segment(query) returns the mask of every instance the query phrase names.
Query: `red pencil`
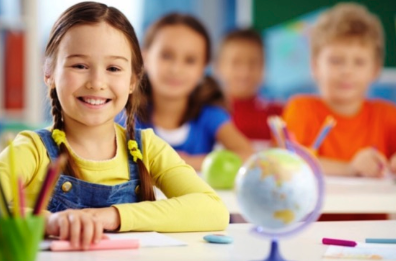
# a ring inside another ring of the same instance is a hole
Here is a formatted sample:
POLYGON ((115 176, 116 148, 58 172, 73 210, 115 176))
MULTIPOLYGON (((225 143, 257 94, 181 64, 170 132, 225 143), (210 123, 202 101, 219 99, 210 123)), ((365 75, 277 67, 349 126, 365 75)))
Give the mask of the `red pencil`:
POLYGON ((18 180, 18 190, 20 202, 19 200, 20 207, 20 211, 22 219, 23 218, 25 217, 25 205, 26 207, 25 200, 25 191, 24 186, 22 180, 22 179, 19 175, 18 180))

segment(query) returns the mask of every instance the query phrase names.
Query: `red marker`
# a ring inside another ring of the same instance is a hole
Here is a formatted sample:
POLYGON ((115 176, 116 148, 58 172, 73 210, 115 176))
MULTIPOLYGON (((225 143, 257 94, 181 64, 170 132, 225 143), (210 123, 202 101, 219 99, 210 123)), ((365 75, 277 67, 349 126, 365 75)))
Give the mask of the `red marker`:
POLYGON ((354 241, 345 240, 337 239, 327 238, 323 238, 322 241, 323 244, 330 245, 346 246, 350 247, 354 247, 358 244, 354 241))

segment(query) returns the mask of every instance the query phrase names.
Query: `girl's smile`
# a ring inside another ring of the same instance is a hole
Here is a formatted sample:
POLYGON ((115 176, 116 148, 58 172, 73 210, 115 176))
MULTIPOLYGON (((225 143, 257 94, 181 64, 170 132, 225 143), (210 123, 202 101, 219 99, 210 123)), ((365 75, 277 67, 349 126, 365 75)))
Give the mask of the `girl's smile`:
POLYGON ((102 108, 108 103, 112 101, 111 99, 99 97, 91 96, 82 96, 77 98, 80 101, 86 106, 90 108, 99 109, 97 108, 102 108))

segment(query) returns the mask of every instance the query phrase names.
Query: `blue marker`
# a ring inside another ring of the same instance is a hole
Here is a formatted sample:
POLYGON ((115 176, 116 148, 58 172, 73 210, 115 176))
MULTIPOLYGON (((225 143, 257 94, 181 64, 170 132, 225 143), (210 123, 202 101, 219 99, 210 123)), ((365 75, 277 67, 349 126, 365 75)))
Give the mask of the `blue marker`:
POLYGON ((368 243, 387 244, 396 244, 396 238, 370 238, 366 238, 365 242, 368 243))
POLYGON ((225 244, 229 244, 233 242, 233 238, 229 236, 218 234, 211 234, 203 237, 203 239, 210 243, 225 244))

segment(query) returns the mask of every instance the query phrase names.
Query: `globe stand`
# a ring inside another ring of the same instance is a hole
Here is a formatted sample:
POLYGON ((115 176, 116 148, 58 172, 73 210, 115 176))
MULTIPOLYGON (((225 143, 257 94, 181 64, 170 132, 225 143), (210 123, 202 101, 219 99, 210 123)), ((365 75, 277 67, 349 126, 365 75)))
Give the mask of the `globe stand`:
POLYGON ((278 241, 276 240, 272 240, 271 243, 271 247, 269 255, 266 259, 262 260, 265 261, 288 261, 282 257, 280 252, 279 249, 278 241))
MULTIPOLYGON (((303 147, 293 142, 286 141, 287 153, 291 153, 296 154, 309 165, 309 167, 316 178, 317 192, 317 198, 312 210, 299 218, 293 226, 288 226, 287 229, 279 229, 270 223, 264 225, 263 227, 262 220, 256 215, 264 213, 251 211, 252 208, 262 208, 262 201, 253 200, 261 193, 253 194, 251 193, 263 188, 259 186, 255 186, 257 182, 257 176, 259 179, 261 174, 252 176, 255 172, 249 176, 249 167, 254 165, 258 159, 262 158, 265 159, 267 153, 270 153, 276 156, 276 150, 282 150, 280 149, 274 149, 270 152, 259 153, 258 153, 251 157, 239 171, 236 181, 236 190, 242 213, 248 221, 256 225, 256 226, 252 228, 252 232, 260 236, 271 239, 271 244, 268 256, 261 261, 287 261, 282 256, 279 249, 278 239, 296 234, 318 219, 323 202, 324 194, 324 180, 320 166, 317 160, 303 147), (244 209, 246 203, 249 208, 244 209), (245 177, 254 177, 248 179, 245 177)), ((259 168, 263 168, 263 166, 259 166, 259 168)))

